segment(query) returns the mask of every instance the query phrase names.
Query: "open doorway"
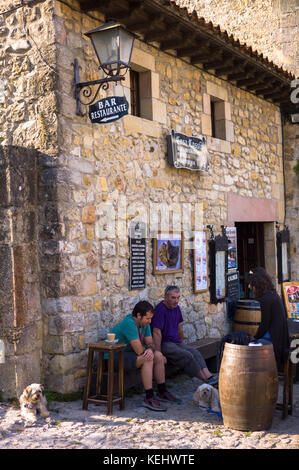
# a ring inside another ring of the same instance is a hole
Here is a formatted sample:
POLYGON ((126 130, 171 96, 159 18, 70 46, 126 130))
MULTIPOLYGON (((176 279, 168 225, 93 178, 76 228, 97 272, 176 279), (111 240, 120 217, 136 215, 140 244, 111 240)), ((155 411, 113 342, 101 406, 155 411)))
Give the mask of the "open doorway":
POLYGON ((236 222, 235 225, 237 229, 237 241, 238 263, 238 267, 240 275, 240 299, 244 298, 247 299, 251 297, 246 281, 249 271, 258 266, 265 267, 264 238, 264 223, 260 222, 236 222))

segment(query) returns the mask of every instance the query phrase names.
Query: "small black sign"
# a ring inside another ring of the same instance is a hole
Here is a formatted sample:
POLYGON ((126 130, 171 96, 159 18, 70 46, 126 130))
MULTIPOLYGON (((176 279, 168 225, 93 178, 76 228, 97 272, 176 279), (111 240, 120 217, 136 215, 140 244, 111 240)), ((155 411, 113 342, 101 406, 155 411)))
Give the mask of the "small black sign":
POLYGON ((240 272, 236 271, 227 274, 227 295, 228 299, 239 299, 240 295, 239 294, 239 273, 240 272))
POLYGON ((130 229, 129 235, 130 257, 130 290, 137 289, 144 289, 146 286, 146 226, 144 222, 132 222, 130 229))
POLYGON ((181 133, 178 133, 172 130, 170 135, 167 136, 168 158, 168 163, 176 168, 181 168, 198 171, 207 171, 209 168, 209 153, 207 147, 206 138, 203 136, 188 136, 181 133))
POLYGON ((99 123, 106 124, 115 121, 128 114, 128 109, 129 107, 128 102, 124 96, 121 97, 115 96, 113 97, 108 97, 97 102, 89 107, 89 116, 92 123, 99 123))

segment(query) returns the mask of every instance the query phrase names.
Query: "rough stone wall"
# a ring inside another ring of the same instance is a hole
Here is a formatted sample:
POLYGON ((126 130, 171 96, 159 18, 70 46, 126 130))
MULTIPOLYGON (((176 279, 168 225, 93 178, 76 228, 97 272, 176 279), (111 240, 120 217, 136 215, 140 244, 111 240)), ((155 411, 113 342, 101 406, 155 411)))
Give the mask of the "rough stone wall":
POLYGON ((38 172, 37 167, 38 161, 37 152, 19 147, 8 146, 0 149, 0 178, 1 182, 0 199, 0 253, 0 338, 5 342, 5 364, 1 364, 0 383, 0 389, 4 397, 10 397, 20 394, 29 383, 40 381, 41 375, 42 320, 40 300, 39 281, 38 232, 38 172))
MULTIPOLYGON (((297 78, 299 74, 299 4, 297 0, 175 0, 179 5, 192 11, 194 9, 207 20, 219 25, 237 38, 266 56, 276 64, 294 73, 297 78)), ((293 169, 299 156, 298 151, 298 144, 299 126, 285 122, 284 129, 284 147, 286 194, 286 212, 285 223, 289 227, 291 235, 290 253, 291 257, 291 280, 298 280, 299 266, 299 225, 298 208, 299 204, 298 187, 298 176, 294 173, 293 169)))
POLYGON ((52 14, 53 6, 51 1, 34 1, 27 5, 17 1, 0 0, 0 34, 1 38, 0 55, 0 180, 0 209, 1 213, 0 234, 1 265, 0 270, 0 337, 4 340, 6 352, 6 363, 0 366, 0 388, 3 392, 3 397, 19 395, 27 384, 43 380, 41 367, 42 357, 42 339, 43 333, 41 304, 40 265, 41 247, 39 241, 47 226, 45 222, 48 217, 47 194, 44 190, 45 184, 39 180, 44 166, 51 165, 57 153, 57 130, 55 86, 57 73, 56 68, 55 41, 52 14))
POLYGON ((287 124, 285 126, 285 146, 284 144, 285 154, 286 180, 286 225, 289 227, 291 240, 290 241, 291 273, 291 280, 297 280, 299 273, 299 176, 294 171, 294 167, 299 158, 299 147, 298 143, 299 135, 299 125, 287 124))
POLYGON ((81 14, 75 1, 71 8, 57 1, 55 12, 55 25, 59 71, 59 86, 57 92, 59 103, 59 153, 55 165, 47 173, 56 178, 59 197, 58 225, 51 242, 46 241, 48 261, 44 265, 44 294, 43 303, 45 342, 44 341, 46 381, 52 388, 64 392, 82 387, 85 374, 87 342, 98 340, 141 299, 145 298, 155 304, 162 298, 164 286, 168 283, 178 283, 182 289, 181 305, 184 313, 184 329, 187 342, 206 336, 221 337, 228 329, 224 304, 210 305, 208 292, 198 295, 193 293, 192 264, 192 252, 187 242, 184 260, 184 272, 176 275, 152 276, 152 244, 150 236, 169 207, 186 223, 186 237, 191 230, 213 223, 216 233, 227 219, 227 195, 232 192, 247 197, 274 201, 279 208, 279 218, 283 212, 283 184, 281 160, 281 134, 279 113, 276 107, 140 42, 136 41, 133 61, 151 70, 156 83, 161 83, 155 93, 155 104, 162 111, 155 121, 129 116, 108 125, 91 125, 88 116, 76 116, 72 85, 74 59, 79 58, 82 81, 96 78, 97 73, 94 54, 88 40, 83 33, 98 26, 102 18, 95 12, 88 14, 81 14), (231 129, 230 141, 208 138, 211 154, 211 170, 206 174, 171 168, 166 162, 166 137, 172 128, 190 135, 206 134, 209 115, 207 95, 220 93, 229 104, 231 129), (127 223, 134 218, 147 221, 147 288, 142 291, 128 291, 129 253, 128 248, 127 223), (202 214, 201 225, 194 225, 197 212, 202 214))
POLYGON ((27 6, 20 7, 20 2, 0 0, 0 11, 4 13, 0 17, 1 38, 0 61, 1 70, 0 81, 0 96, 1 116, 0 141, 3 146, 10 145, 37 149, 49 155, 57 155, 57 126, 56 113, 57 109, 55 93, 56 71, 55 41, 52 17, 52 0, 38 0, 27 6))
POLYGON ((227 30, 228 34, 233 34, 237 39, 263 54, 276 64, 285 68, 298 75, 299 59, 298 36, 298 0, 175 0, 182 7, 186 7, 191 11, 196 10, 199 16, 204 17, 206 21, 211 21, 215 25, 219 24, 221 28, 227 30))

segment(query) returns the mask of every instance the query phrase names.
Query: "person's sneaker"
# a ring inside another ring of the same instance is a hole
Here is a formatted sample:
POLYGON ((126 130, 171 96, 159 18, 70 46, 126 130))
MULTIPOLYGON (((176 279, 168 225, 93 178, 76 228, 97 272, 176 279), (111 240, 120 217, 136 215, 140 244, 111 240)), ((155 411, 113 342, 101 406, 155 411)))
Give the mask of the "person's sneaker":
POLYGON ((219 376, 218 374, 214 374, 205 382, 210 385, 214 385, 218 384, 219 376))
POLYGON ((180 404, 182 403, 182 400, 176 397, 169 392, 167 391, 163 392, 165 393, 157 393, 157 396, 158 400, 165 402, 170 402, 180 404))
POLYGON ((162 405, 161 404, 157 399, 153 398, 147 399, 145 397, 143 404, 143 406, 151 410, 156 411, 167 411, 167 408, 162 405))

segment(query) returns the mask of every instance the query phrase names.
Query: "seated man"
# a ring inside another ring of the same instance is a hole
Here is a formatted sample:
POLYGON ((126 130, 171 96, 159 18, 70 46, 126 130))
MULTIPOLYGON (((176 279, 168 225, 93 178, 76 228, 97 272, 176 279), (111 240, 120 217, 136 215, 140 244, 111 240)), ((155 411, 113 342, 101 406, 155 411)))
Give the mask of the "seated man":
POLYGON ((142 381, 146 395, 143 406, 155 411, 165 411, 168 409, 161 405, 160 401, 180 402, 181 401, 167 391, 165 381, 165 367, 166 359, 160 351, 156 351, 154 345, 151 332, 150 325, 154 312, 153 306, 148 301, 141 301, 135 305, 132 313, 125 316, 123 320, 118 323, 112 328, 111 333, 115 333, 116 337, 120 343, 126 343, 127 345, 124 354, 125 369, 140 368, 142 381), (158 385, 158 399, 154 395, 152 385, 153 375, 158 385))
POLYGON ((196 377, 211 385, 218 384, 218 374, 212 375, 208 369, 204 360, 200 352, 184 343, 183 331, 182 326, 183 319, 180 307, 179 308, 180 291, 177 286, 168 286, 165 290, 164 299, 155 307, 155 314, 151 326, 153 333, 153 338, 156 350, 161 352, 166 357, 168 362, 174 364, 183 369, 185 373, 191 377, 196 377))

